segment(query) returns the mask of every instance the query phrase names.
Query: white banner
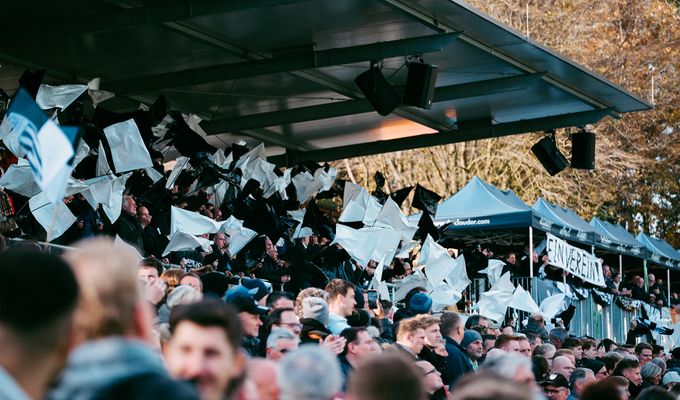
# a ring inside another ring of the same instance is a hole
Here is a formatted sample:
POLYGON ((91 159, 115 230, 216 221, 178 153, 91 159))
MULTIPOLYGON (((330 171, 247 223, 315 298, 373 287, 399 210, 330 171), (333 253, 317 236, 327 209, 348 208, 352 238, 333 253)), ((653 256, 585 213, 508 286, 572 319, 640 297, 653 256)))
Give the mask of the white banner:
POLYGON ((547 232, 547 239, 546 249, 548 254, 550 264, 558 267, 588 282, 601 287, 605 286, 602 269, 601 260, 582 249, 572 246, 565 241, 547 232))

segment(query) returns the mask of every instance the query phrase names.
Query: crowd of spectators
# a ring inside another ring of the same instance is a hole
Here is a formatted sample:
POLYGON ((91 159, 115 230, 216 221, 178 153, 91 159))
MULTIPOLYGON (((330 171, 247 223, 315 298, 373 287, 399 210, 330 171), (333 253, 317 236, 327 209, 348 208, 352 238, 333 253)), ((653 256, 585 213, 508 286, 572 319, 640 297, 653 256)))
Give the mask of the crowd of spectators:
MULTIPOLYGON (((367 290, 379 268, 383 282, 398 283, 420 268, 416 253, 401 254, 383 267, 371 259, 364 268, 332 240, 329 222, 312 199, 304 211, 313 217, 303 222, 312 232, 293 239, 292 230, 282 227, 280 211, 257 219, 278 205, 271 201, 242 215, 259 234, 236 254, 230 254, 230 236, 223 232, 202 235, 210 245, 168 252, 171 206, 194 212, 220 223, 225 215, 239 215, 235 204, 248 205, 250 200, 264 201, 257 190, 244 192, 218 207, 206 189, 194 190, 194 178, 181 179, 170 189, 160 188, 160 197, 146 196, 150 186, 143 173, 135 170, 121 198, 121 215, 111 224, 101 206, 93 210, 80 193, 63 199, 77 221, 54 243, 74 246, 61 257, 48 254, 28 240, 1 254, 0 267, 6 271, 0 311, 0 342, 4 348, 18 349, 0 357, 0 398, 95 399, 199 398, 206 399, 353 399, 593 399, 664 398, 657 391, 669 389, 680 380, 680 349, 672 350, 670 360, 664 360, 663 349, 636 343, 650 328, 634 323, 626 344, 572 337, 567 330, 558 327, 548 332, 541 315, 531 315, 523 325, 512 321, 495 321, 469 313, 470 293, 464 293, 461 301, 433 314, 433 300, 424 287, 414 287, 396 304, 385 298, 369 298, 367 290), (48 264, 57 269, 54 282, 35 266, 48 264), (131 246, 134 251, 111 242, 115 236, 131 246), (14 270, 25 264, 32 268, 14 270)), ((497 254, 487 246, 478 245, 468 249, 450 250, 450 256, 464 255, 469 278, 480 278, 493 259, 502 261, 502 273, 509 272, 513 277, 534 276, 580 285, 580 281, 548 263, 547 255, 513 250, 497 254)), ((673 304, 660 280, 650 273, 648 290, 642 277, 635 275, 625 282, 605 264, 603 269, 607 292, 661 306, 673 304)), ((23 199, 0 194, 3 216, 0 232, 44 241, 45 231, 21 211, 23 199)))
POLYGON ((646 343, 618 344, 608 339, 578 338, 560 326, 548 331, 542 315, 532 314, 520 332, 479 315, 465 315, 449 309, 432 314, 432 300, 422 288, 413 288, 398 307, 385 299, 370 302, 365 289, 339 277, 328 281, 324 288, 308 287, 294 294, 255 278, 239 278, 205 267, 189 272, 149 257, 139 262, 132 251, 116 246, 105 237, 83 241, 60 257, 31 246, 16 246, 0 253, 0 304, 0 355, 0 398, 93 399, 289 399, 293 400, 466 399, 676 399, 680 384, 680 347, 669 351, 646 343))

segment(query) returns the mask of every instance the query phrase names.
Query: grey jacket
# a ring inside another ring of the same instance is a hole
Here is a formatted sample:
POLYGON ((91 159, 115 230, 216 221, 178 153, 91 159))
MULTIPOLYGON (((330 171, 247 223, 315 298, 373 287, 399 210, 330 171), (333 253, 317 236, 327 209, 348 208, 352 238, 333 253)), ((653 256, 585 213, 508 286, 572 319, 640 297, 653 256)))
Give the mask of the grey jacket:
POLYGON ((49 400, 81 400, 111 398, 111 393, 126 393, 125 398, 170 398, 193 399, 198 397, 193 388, 171 379, 166 371, 159 355, 151 348, 141 341, 122 337, 113 337, 83 343, 70 354, 66 367, 58 384, 48 396, 49 400), (135 380, 136 376, 142 378, 135 380))

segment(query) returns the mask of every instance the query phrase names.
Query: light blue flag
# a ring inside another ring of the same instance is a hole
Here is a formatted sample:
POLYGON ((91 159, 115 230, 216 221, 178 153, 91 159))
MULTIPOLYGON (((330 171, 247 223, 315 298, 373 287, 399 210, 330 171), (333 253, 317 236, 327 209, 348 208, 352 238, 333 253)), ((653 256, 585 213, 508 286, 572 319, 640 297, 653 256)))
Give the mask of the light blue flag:
POLYGON ((14 98, 7 112, 7 117, 12 129, 18 136, 19 143, 29 163, 36 182, 51 202, 60 201, 64 196, 67 181, 74 167, 74 162, 76 151, 80 137, 79 127, 60 127, 44 113, 33 99, 24 89, 20 88, 14 98))

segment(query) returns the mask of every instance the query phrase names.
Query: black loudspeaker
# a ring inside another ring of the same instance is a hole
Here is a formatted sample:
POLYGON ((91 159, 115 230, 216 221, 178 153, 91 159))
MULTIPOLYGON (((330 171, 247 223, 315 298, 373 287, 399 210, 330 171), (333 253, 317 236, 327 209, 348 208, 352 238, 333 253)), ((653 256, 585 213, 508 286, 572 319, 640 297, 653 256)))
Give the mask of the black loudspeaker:
POLYGON ((596 139, 594 133, 586 131, 581 131, 576 133, 572 134, 572 149, 571 164, 572 168, 591 170, 595 169, 595 143, 596 139))
POLYGON ((408 73, 406 85, 403 97, 403 103, 409 105, 425 109, 430 109, 432 103, 438 71, 438 66, 422 63, 412 62, 408 64, 408 73))
POLYGON ((401 99, 399 95, 382 74, 378 67, 372 66, 369 70, 356 77, 355 82, 366 98, 380 115, 384 116, 388 115, 401 104, 401 99))
POLYGON ((531 150, 547 171, 552 177, 568 166, 568 162, 567 160, 557 147, 554 136, 546 136, 531 147, 531 150))

